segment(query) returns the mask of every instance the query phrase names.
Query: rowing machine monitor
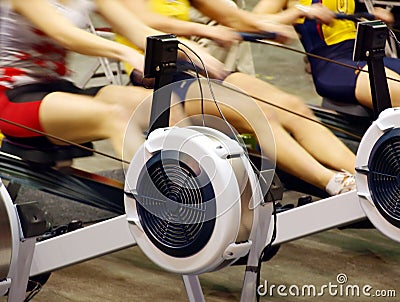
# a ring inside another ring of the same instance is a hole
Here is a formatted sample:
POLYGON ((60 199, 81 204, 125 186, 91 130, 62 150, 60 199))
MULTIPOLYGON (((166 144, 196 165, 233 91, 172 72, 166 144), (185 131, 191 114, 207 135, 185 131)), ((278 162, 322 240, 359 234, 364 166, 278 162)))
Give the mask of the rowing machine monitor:
POLYGON ((353 61, 359 61, 366 60, 368 65, 370 84, 371 82, 371 90, 374 113, 374 118, 377 119, 380 113, 386 109, 392 107, 384 66, 383 59, 385 55, 385 47, 388 36, 388 29, 385 23, 381 21, 366 21, 358 23, 357 28, 357 35, 353 55, 353 61))
POLYGON ((147 38, 145 55, 144 78, 155 78, 155 83, 154 90, 148 134, 158 128, 169 127, 171 89, 166 88, 160 89, 173 82, 173 76, 177 69, 177 61, 178 41, 175 35, 167 35, 151 36, 147 38))
POLYGON ((375 20, 376 21, 367 21, 358 23, 357 28, 357 34, 355 46, 353 56, 354 61, 368 60, 372 56, 384 56, 385 46, 388 35, 388 30, 386 25, 384 22, 375 20))
POLYGON ((178 41, 175 35, 167 34, 168 35, 151 36, 147 37, 145 54, 144 77, 147 78, 155 78, 159 74, 166 72, 168 72, 168 68, 172 68, 173 71, 175 71, 174 66, 176 66, 177 57, 178 41))

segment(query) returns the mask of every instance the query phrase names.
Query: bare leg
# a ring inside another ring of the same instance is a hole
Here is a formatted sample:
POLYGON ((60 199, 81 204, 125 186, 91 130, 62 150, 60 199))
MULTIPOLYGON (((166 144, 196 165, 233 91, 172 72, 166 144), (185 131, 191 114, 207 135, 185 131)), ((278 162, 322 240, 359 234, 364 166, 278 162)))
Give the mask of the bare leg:
POLYGON ((284 171, 296 177, 314 185, 324 190, 326 187, 330 179, 334 176, 334 172, 332 170, 328 169, 322 165, 316 160, 284 129, 282 127, 278 122, 270 121, 271 126, 275 137, 276 151, 277 166, 284 171))
POLYGON ((150 109, 151 99, 152 90, 141 87, 131 86, 123 86, 109 85, 102 88, 93 99, 96 101, 102 102, 111 105, 116 104, 120 106, 125 110, 127 114, 132 115, 136 110, 140 110, 140 114, 138 113, 134 114, 135 121, 140 128, 145 129, 148 125, 150 113, 150 109))
MULTIPOLYGON (((95 105, 93 97, 57 92, 49 94, 45 97, 41 105, 39 114, 42 126, 47 133, 78 143, 102 139, 111 138, 113 146, 117 154, 121 157, 125 129, 129 121, 130 113, 121 106, 117 104, 110 104, 98 102, 95 105)), ((141 143, 140 139, 131 142, 129 147, 133 152, 141 143)), ((137 131, 136 135, 140 138, 141 132, 138 126, 134 131, 137 131)), ((53 142, 60 144, 58 140, 53 142)))
MULTIPOLYGON (((96 100, 111 104, 119 104, 125 108, 132 114, 135 110, 140 110, 140 112, 135 112, 135 121, 140 127, 144 129, 148 127, 153 89, 146 89, 142 87, 130 86, 120 86, 110 85, 101 89, 95 97, 96 100)), ((175 94, 172 94, 171 99, 171 115, 170 124, 173 125, 177 124, 186 118, 183 108, 179 103, 180 101, 175 94)))
POLYGON ((149 89, 146 89, 142 87, 132 86, 126 86, 108 85, 99 90, 99 91, 95 97, 95 99, 109 104, 118 104, 126 108, 126 109, 133 110, 137 107, 139 103, 151 97, 153 91, 149 89))
MULTIPOLYGON (((324 189, 334 173, 320 164, 301 146, 294 140, 280 124, 273 114, 269 114, 268 121, 274 135, 275 143, 270 136, 265 132, 266 126, 266 118, 262 112, 254 112, 253 107, 239 98, 228 98, 229 106, 222 104, 219 105, 228 121, 240 132, 252 132, 256 133, 262 150, 270 155, 275 144, 277 165, 283 170, 297 177, 322 189, 324 189), (251 125, 245 117, 252 117, 252 121, 251 125)), ((201 113, 200 108, 200 101, 185 102, 186 112, 190 115, 196 115, 201 113)), ((205 113, 207 114, 219 116, 219 114, 214 103, 209 101, 204 103, 205 113)))
MULTIPOLYGON (((355 155, 330 131, 326 127, 279 109, 258 101, 258 104, 264 112, 274 111, 279 121, 286 130, 294 137, 296 141, 316 159, 322 164, 333 169, 338 170, 344 169, 353 173, 355 164, 355 155)), ((239 87, 250 94, 264 100, 308 117, 312 119, 316 119, 313 113, 304 103, 301 99, 282 91, 263 81, 245 74, 236 73, 229 76, 225 81, 239 87)))
MULTIPOLYGON (((369 74, 365 72, 360 72, 359 76, 358 76, 356 84, 355 93, 357 100, 363 105, 367 107, 372 108, 372 100, 371 91, 370 87, 369 74)), ((389 90, 393 107, 400 107, 400 83, 392 80, 388 80, 389 90)), ((385 67, 386 76, 395 79, 400 80, 400 75, 393 71, 385 67)), ((368 70, 367 64, 362 70, 368 70)))
MULTIPOLYGON (((218 104, 228 122, 240 133, 254 133, 262 147, 263 152, 271 158, 275 159, 275 153, 274 138, 268 123, 269 117, 266 116, 252 99, 246 96, 240 95, 220 85, 213 85, 213 90, 217 99, 218 104)), ((202 114, 201 105, 199 98, 199 91, 196 83, 193 83, 188 90, 185 102, 185 111, 190 117, 202 114)), ((221 123, 224 123, 215 103, 213 102, 208 89, 203 89, 205 101, 204 104, 204 114, 221 118, 221 123)), ((215 123, 209 126, 216 127, 215 123)))

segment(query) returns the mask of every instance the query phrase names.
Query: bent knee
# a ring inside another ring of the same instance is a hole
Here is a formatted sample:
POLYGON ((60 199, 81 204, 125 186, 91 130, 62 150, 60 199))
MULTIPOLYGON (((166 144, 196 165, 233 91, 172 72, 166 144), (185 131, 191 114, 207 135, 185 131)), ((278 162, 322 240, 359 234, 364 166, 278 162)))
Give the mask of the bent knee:
POLYGON ((290 110, 300 114, 305 115, 309 117, 313 117, 314 115, 312 111, 307 105, 302 98, 295 96, 290 95, 283 100, 284 107, 285 107, 290 110))
POLYGON ((262 111, 269 122, 279 122, 277 111, 270 106, 266 105, 262 105, 260 106, 262 111))
POLYGON ((295 96, 291 96, 286 97, 280 105, 287 110, 283 110, 277 109, 277 114, 282 122, 286 124, 296 123, 296 120, 301 119, 305 117, 312 119, 317 119, 313 112, 301 98, 295 96))
POLYGON ((225 82, 228 82, 232 84, 239 83, 242 81, 243 74, 236 72, 234 72, 230 74, 225 78, 225 82))
POLYGON ((105 86, 100 89, 99 90, 96 95, 96 97, 100 97, 105 95, 109 95, 107 94, 112 93, 118 89, 118 86, 116 85, 107 85, 105 86))
POLYGON ((113 103, 117 103, 118 101, 114 99, 124 98, 125 100, 130 95, 132 99, 140 101, 145 99, 152 94, 153 90, 142 87, 136 86, 124 86, 112 85, 108 85, 101 88, 96 95, 96 98, 102 100, 113 103))

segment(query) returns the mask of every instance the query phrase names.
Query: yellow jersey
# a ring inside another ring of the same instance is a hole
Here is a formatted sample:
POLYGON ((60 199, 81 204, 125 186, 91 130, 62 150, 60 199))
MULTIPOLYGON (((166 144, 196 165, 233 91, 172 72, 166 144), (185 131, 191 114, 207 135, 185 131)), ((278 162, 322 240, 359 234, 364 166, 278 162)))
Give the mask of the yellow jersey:
MULTIPOLYGON (((353 21, 345 20, 335 20, 329 25, 322 24, 313 20, 303 19, 298 22, 295 29, 299 32, 304 46, 307 51, 311 51, 320 46, 333 45, 342 42, 346 40, 355 39, 356 35, 356 26, 353 21)), ((317 3, 321 3, 335 13, 354 14, 355 10, 355 0, 299 0, 298 3, 307 6, 317 3)))

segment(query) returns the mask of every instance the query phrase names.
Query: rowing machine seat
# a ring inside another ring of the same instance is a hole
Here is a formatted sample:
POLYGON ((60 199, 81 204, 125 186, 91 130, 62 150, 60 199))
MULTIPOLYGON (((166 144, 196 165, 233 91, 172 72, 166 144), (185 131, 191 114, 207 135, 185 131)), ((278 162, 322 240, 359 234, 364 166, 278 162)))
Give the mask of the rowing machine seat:
MULTIPOLYGON (((35 138, 4 138, 2 141, 0 151, 19 157, 25 161, 32 163, 52 166, 53 165, 58 162, 71 160, 75 158, 86 157, 93 155, 92 151, 69 145, 63 146, 55 145, 50 142, 44 137, 39 137, 35 138)), ((93 147, 92 143, 87 143, 82 145, 92 149, 93 147)))
POLYGON ((323 98, 322 103, 322 107, 328 109, 336 111, 343 114, 359 117, 366 118, 372 118, 373 114, 372 110, 363 106, 359 104, 342 102, 326 98, 323 98))
POLYGON ((315 115, 339 137, 352 144, 355 142, 356 146, 351 146, 351 149, 355 151, 357 148, 358 143, 365 132, 369 127, 374 119, 372 110, 355 103, 342 102, 326 98, 323 98, 321 106, 308 105, 313 111, 315 115))
MULTIPOLYGON (((65 146, 57 146, 50 143, 45 137, 29 138, 13 138, 7 137, 2 140, 2 144, 0 150, 0 176, 3 180, 7 180, 7 191, 14 201, 17 197, 21 186, 32 188, 38 190, 111 212, 119 215, 124 213, 123 194, 123 183, 113 179, 75 168, 71 165, 73 159, 90 156, 94 153, 87 149, 82 149, 78 147, 69 145, 65 146)), ((92 143, 86 143, 85 147, 92 148, 92 143)))

